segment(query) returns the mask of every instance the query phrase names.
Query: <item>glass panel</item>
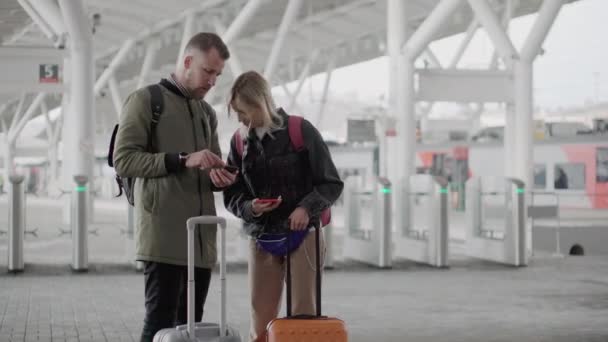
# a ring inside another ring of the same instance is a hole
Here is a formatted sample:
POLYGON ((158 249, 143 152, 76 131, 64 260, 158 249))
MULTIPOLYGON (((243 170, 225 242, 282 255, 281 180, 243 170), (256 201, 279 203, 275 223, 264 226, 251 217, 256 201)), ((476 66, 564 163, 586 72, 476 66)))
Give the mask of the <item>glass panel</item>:
POLYGON ((554 189, 565 189, 578 190, 585 189, 585 164, 581 163, 565 163, 561 164, 556 164, 554 172, 554 189))
POLYGON ((533 171, 534 173, 534 188, 537 189, 545 189, 546 187, 546 166, 542 164, 536 164, 533 171))

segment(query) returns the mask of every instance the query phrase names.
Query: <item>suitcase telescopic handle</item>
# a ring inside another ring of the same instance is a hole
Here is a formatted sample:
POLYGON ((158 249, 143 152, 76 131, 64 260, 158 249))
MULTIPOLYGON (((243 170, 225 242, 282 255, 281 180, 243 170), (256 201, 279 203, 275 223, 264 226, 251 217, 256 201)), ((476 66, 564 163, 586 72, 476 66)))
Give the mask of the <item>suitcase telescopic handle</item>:
POLYGON ((187 227, 187 247, 188 257, 187 276, 188 280, 187 285, 187 328, 188 334, 192 339, 195 335, 195 292, 194 259, 194 231, 198 225, 211 224, 220 225, 220 314, 219 325, 221 338, 226 336, 226 247, 226 218, 215 216, 199 216, 190 218, 186 221, 187 227))
MULTIPOLYGON (((321 304, 321 273, 320 250, 320 226, 314 226, 315 234, 315 260, 316 266, 315 270, 316 276, 316 317, 322 317, 321 304)), ((292 299, 291 276, 291 253, 289 248, 291 244, 291 230, 287 234, 287 240, 286 273, 286 305, 287 317, 292 317, 292 299)))

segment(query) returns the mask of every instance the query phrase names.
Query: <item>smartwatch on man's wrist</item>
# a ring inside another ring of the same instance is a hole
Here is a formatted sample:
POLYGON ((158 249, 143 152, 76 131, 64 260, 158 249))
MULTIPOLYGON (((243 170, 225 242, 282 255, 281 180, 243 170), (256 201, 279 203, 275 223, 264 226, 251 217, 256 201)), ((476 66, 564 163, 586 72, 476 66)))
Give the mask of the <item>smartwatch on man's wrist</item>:
POLYGON ((178 155, 179 159, 179 163, 182 168, 185 168, 186 166, 186 162, 188 158, 189 154, 185 152, 180 152, 178 155))

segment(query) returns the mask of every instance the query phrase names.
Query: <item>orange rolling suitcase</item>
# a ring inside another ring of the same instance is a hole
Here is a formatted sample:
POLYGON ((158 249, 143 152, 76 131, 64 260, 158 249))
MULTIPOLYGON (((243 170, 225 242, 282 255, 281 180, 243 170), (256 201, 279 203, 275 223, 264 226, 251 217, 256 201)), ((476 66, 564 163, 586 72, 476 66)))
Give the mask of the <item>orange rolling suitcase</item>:
POLYGON ((321 315, 321 272, 319 242, 319 228, 315 226, 316 254, 316 315, 312 316, 291 316, 291 281, 290 254, 287 255, 287 317, 275 319, 270 322, 267 327, 267 342, 344 342, 348 341, 347 333, 345 324, 341 319, 321 315))

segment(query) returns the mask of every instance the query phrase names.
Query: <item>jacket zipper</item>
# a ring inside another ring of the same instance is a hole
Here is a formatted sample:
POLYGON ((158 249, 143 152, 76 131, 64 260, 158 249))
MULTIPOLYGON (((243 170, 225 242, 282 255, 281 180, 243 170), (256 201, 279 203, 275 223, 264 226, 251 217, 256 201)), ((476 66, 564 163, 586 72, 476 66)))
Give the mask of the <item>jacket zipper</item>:
MULTIPOLYGON (((194 152, 198 151, 198 142, 195 125, 195 121, 193 113, 190 104, 189 100, 186 100, 188 109, 191 119, 192 125, 192 129, 194 140, 194 152)), ((197 188, 199 204, 199 215, 203 215, 202 201, 201 184, 200 171, 196 169, 197 177, 197 183, 198 187, 197 188)), ((199 228, 198 238, 199 242, 199 249, 202 251, 203 244, 199 228)))

